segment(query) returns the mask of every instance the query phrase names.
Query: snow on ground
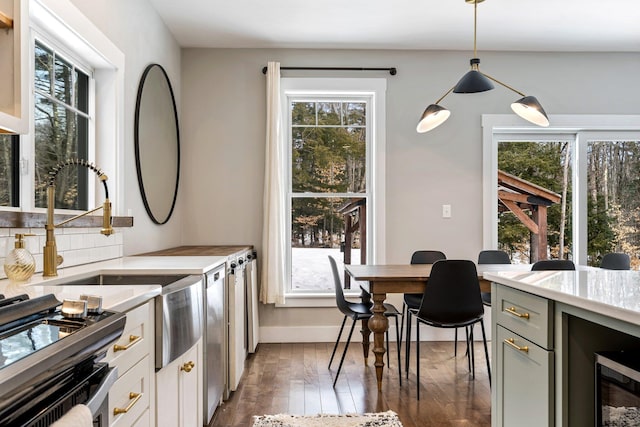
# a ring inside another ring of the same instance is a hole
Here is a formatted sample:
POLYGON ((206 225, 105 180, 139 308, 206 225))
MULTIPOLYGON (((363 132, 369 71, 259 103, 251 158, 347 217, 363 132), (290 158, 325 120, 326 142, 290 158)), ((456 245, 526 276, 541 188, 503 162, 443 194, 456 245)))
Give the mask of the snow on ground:
MULTIPOLYGON (((333 291, 334 287, 333 277, 328 257, 330 254, 336 261, 339 271, 343 271, 344 267, 343 260, 343 254, 339 248, 292 248, 292 289, 296 290, 315 291, 333 291)), ((360 264, 360 249, 352 249, 352 264, 360 264)))

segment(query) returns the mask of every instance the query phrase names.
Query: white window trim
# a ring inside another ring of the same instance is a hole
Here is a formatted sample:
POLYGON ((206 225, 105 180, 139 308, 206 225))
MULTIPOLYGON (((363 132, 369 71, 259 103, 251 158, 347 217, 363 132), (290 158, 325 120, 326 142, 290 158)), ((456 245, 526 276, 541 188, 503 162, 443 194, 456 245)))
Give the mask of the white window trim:
MULTIPOLYGON (((378 263, 384 262, 386 256, 385 211, 385 197, 386 109, 386 79, 380 78, 281 78, 281 97, 284 125, 284 129, 289 129, 288 120, 288 109, 289 96, 302 94, 323 96, 329 93, 338 94, 342 96, 370 96, 372 100, 369 107, 372 122, 370 140, 371 146, 366 149, 371 158, 368 164, 373 165, 367 169, 369 188, 369 205, 367 211, 368 234, 367 238, 368 244, 367 251, 369 262, 378 263)), ((324 307, 335 306, 335 294, 314 294, 292 293, 288 292, 285 299, 286 303, 277 307, 324 307)), ((354 297, 360 294, 357 288, 351 293, 344 293, 348 297, 354 297)), ((290 271, 291 260, 288 254, 286 272, 290 271)), ((286 153, 288 167, 290 167, 290 153, 286 153)), ((288 195, 290 187, 289 181, 286 190, 288 195)), ((287 136, 287 150, 289 141, 287 136)))
POLYGON ((586 154, 586 144, 580 143, 600 136, 607 139, 612 137, 629 138, 640 138, 640 115, 553 115, 549 117, 551 125, 547 128, 524 124, 520 118, 512 115, 482 115, 483 161, 483 249, 497 248, 498 242, 497 221, 495 221, 497 213, 497 194, 496 190, 498 154, 498 141, 504 139, 505 135, 534 134, 540 139, 546 138, 572 140, 576 146, 572 168, 574 187, 574 205, 579 208, 573 210, 573 223, 579 225, 573 229, 573 243, 574 262, 578 265, 587 265, 587 246, 580 242, 586 242, 587 236, 586 222, 587 204, 581 190, 586 184, 586 174, 581 160, 586 154))
MULTIPOLYGON (((95 158, 90 159, 107 174, 111 200, 114 207, 114 215, 122 215, 124 211, 124 101, 125 86, 124 84, 125 56, 95 25, 68 0, 47 1, 43 0, 30 0, 29 5, 29 25, 32 30, 44 35, 45 40, 53 41, 74 58, 82 58, 79 64, 85 64, 94 70, 93 76, 97 83, 94 92, 99 105, 95 112, 95 121, 89 125, 95 128, 95 158)), ((28 153, 29 159, 34 160, 32 137, 33 133, 33 78, 34 72, 33 43, 31 42, 29 68, 30 127, 29 134, 21 136, 21 153, 28 153)), ((28 163, 26 168, 21 167, 20 211, 44 211, 33 207, 33 184, 30 171, 34 165, 28 163)), ((101 199, 102 185, 95 179, 94 190, 101 199)), ((29 40, 33 42, 34 35, 30 35, 29 40)), ((22 154, 21 163, 24 158, 22 154)))

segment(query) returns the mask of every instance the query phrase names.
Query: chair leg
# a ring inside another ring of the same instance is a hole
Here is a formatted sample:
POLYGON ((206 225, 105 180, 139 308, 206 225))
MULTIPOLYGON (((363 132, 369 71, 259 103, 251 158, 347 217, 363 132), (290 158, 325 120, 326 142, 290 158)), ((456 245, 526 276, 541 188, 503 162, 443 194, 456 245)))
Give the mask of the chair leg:
POLYGON ((400 338, 399 344, 400 346, 401 342, 403 336, 404 328, 405 315, 405 312, 407 308, 406 304, 403 301, 402 309, 400 327, 400 338))
POLYGON ((465 339, 466 346, 466 350, 465 355, 467 358, 469 372, 472 368, 471 363, 471 355, 469 349, 470 345, 470 341, 469 328, 467 325, 465 328, 466 341, 465 339))
POLYGON ((471 369, 472 379, 475 379, 475 363, 474 346, 473 329, 474 328, 470 327, 469 337, 469 341, 470 346, 469 350, 471 362, 471 369))
POLYGON ((340 362, 333 384, 334 389, 338 378, 345 358, 355 325, 356 321, 356 319, 354 318, 348 337, 342 356, 340 362))
POLYGON ((340 330, 335 344, 332 353, 329 363, 328 368, 329 370, 331 367, 331 365, 339 343, 340 338, 344 328, 346 322, 347 316, 344 316, 340 330))
POLYGON ((389 333, 388 328, 386 332, 385 331, 386 347, 387 366, 387 367, 390 366, 389 346, 389 333))
POLYGON ((457 357, 458 336, 458 328, 455 328, 454 337, 454 357, 457 357))
POLYGON ((480 321, 481 329, 483 337, 484 348, 487 366, 488 375, 489 381, 490 387, 491 385, 491 376, 490 363, 488 351, 487 346, 485 331, 483 320, 481 319, 480 321))
POLYGON ((399 375, 399 382, 400 386, 402 386, 401 371, 401 357, 400 353, 401 345, 401 333, 398 332, 398 316, 394 316, 395 318, 396 329, 397 349, 397 359, 399 375))
POLYGON ((405 362, 405 368, 406 378, 408 379, 409 368, 410 360, 410 354, 411 322, 412 314, 407 307, 407 317, 406 321, 407 329, 406 341, 405 362))
POLYGON ((419 329, 420 331, 419 325, 419 321, 417 317, 416 318, 416 334, 417 338, 416 349, 416 373, 417 395, 417 400, 420 400, 420 346, 419 329))

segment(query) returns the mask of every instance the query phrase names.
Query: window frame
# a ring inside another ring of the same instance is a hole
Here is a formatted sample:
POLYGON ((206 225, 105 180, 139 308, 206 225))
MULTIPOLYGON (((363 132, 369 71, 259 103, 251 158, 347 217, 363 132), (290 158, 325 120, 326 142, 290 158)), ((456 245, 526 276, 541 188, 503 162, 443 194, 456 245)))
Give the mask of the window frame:
MULTIPOLYGON (((32 186, 29 195, 25 194, 23 200, 32 212, 45 212, 47 207, 35 207, 35 162, 36 158, 35 151, 35 97, 42 92, 35 90, 35 44, 39 43, 52 51, 56 57, 57 56, 70 63, 74 68, 79 70, 88 76, 88 109, 86 113, 79 111, 75 105, 69 107, 78 114, 86 116, 88 125, 87 133, 86 160, 92 161, 99 166, 99 162, 96 158, 95 115, 96 108, 95 83, 93 67, 65 46, 60 44, 49 35, 43 33, 34 27, 31 32, 30 49, 31 73, 30 77, 31 97, 29 105, 30 113, 30 136, 31 154, 30 159, 33 166, 29 172, 29 176, 32 186)), ((71 214, 77 214, 96 207, 96 191, 100 189, 95 184, 95 180, 85 168, 86 179, 79 179, 78 184, 87 188, 84 194, 80 196, 81 204, 86 203, 86 209, 77 210, 55 208, 56 212, 71 214), (82 197, 86 197, 86 201, 82 201, 82 197)), ((59 102, 48 94, 46 98, 51 98, 53 102, 59 102)), ((78 173, 82 172, 78 167, 78 173)))
POLYGON ((511 115, 482 115, 483 162, 483 248, 496 249, 498 244, 497 221, 497 194, 496 190, 498 153, 498 142, 507 138, 513 138, 533 140, 569 140, 573 146, 572 172, 573 190, 573 237, 573 260, 576 265, 587 265, 587 161, 587 141, 595 139, 640 139, 640 115, 554 115, 549 117, 551 125, 546 129, 524 123, 518 117, 511 115))
MULTIPOLYGON (((29 101, 29 132, 20 136, 20 207, 0 207, 0 211, 10 211, 43 213, 47 209, 34 207, 33 163, 35 158, 33 139, 34 131, 33 113, 34 47, 33 41, 36 33, 49 44, 54 43, 65 57, 75 58, 77 64, 84 64, 83 68, 93 69, 93 91, 95 99, 100 104, 93 113, 94 120, 89 122, 95 138, 94 151, 89 153, 89 159, 104 171, 109 178, 108 182, 113 209, 113 216, 122 215, 125 210, 124 177, 124 141, 125 57, 121 50, 68 0, 52 2, 43 0, 29 0, 28 5, 28 13, 29 41, 25 43, 29 50, 28 59, 29 101)), ((89 190, 101 198, 102 184, 96 180, 89 179, 89 190)), ((73 213, 68 210, 60 210, 59 213, 73 213)), ((94 202, 90 200, 88 207, 93 208, 94 202)))
MULTIPOLYGON (((367 100, 366 161, 367 232, 367 254, 368 262, 383 262, 385 257, 385 232, 384 228, 385 218, 384 206, 385 196, 384 192, 385 160, 385 110, 386 78, 291 78, 281 78, 281 99, 283 128, 286 133, 284 155, 286 160, 285 179, 286 186, 285 191, 287 239, 287 250, 285 264, 286 278, 285 289, 286 301, 285 306, 318 306, 319 300, 323 299, 326 306, 336 303, 333 291, 320 293, 291 290, 291 197, 315 197, 328 195, 326 193, 292 193, 291 116, 290 105, 292 100, 339 100, 345 103, 348 99, 367 100)), ((331 197, 363 197, 363 193, 331 193, 331 197)), ((358 287, 352 287, 352 291, 344 294, 359 294, 358 287)))

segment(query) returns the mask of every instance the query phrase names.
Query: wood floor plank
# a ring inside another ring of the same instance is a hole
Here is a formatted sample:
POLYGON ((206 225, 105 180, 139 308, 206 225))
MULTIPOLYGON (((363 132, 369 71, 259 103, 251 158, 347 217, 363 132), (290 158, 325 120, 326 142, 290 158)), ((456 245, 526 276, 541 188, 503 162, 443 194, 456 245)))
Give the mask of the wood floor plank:
POLYGON ((491 419, 490 389, 482 345, 477 343, 474 348, 476 376, 474 381, 468 371, 464 343, 459 344, 457 358, 453 355, 453 342, 421 342, 421 356, 420 401, 416 401, 415 343, 412 343, 412 360, 407 381, 404 377, 404 347, 402 351, 403 383, 400 387, 395 344, 391 343, 390 366, 386 366, 382 393, 378 393, 373 359, 370 354, 369 365, 365 365, 361 345, 354 341, 348 350, 343 367, 335 388, 332 386, 343 347, 339 346, 331 370, 326 369, 334 343, 260 344, 256 353, 249 356, 240 386, 223 405, 219 407, 209 427, 251 427, 253 415, 285 413, 297 414, 378 412, 392 410, 397 413, 404 427, 489 427, 491 419))

